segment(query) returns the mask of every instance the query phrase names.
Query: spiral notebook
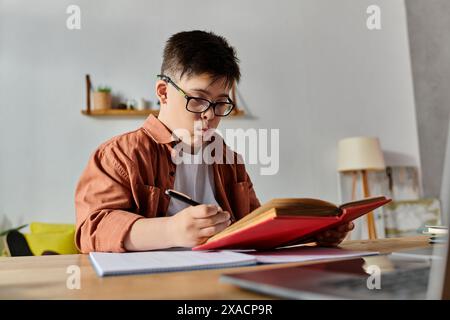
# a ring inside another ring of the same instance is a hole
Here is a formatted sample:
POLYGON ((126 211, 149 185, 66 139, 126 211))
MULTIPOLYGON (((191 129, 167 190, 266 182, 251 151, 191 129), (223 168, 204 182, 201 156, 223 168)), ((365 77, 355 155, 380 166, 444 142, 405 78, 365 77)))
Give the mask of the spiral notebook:
POLYGON ((99 276, 119 275, 163 272, 174 271, 181 271, 218 268, 236 267, 256 264, 257 260, 252 256, 240 253, 228 251, 208 252, 194 252, 190 251, 154 251, 146 252, 114 253, 90 252, 90 259, 93 266, 99 276))
POLYGON ((286 263, 350 258, 378 254, 378 252, 366 251, 355 251, 336 248, 329 248, 305 246, 287 248, 268 251, 258 251, 250 250, 239 252, 225 250, 219 251, 209 251, 173 250, 157 251, 122 253, 113 253, 91 252, 90 257, 91 262, 96 272, 100 276, 105 276, 135 274, 196 270, 203 269, 224 268, 246 266, 259 264, 276 263, 286 263))

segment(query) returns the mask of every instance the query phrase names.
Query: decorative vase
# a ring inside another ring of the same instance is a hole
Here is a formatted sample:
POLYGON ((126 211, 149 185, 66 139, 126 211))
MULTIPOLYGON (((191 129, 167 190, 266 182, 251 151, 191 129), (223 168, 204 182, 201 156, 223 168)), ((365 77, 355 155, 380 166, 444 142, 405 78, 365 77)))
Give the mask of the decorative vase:
POLYGON ((93 100, 94 104, 93 109, 97 110, 106 109, 110 109, 112 104, 112 100, 111 93, 107 92, 94 92, 93 95, 93 100))

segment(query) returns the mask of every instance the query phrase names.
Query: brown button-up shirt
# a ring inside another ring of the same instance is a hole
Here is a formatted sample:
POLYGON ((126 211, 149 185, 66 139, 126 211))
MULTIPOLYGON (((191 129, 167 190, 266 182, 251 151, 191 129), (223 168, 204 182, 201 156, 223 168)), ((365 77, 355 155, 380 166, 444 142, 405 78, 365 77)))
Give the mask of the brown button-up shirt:
MULTIPOLYGON (((165 125, 151 114, 142 127, 134 131, 115 137, 104 143, 93 153, 77 185, 75 197, 76 215, 76 243, 79 250, 84 253, 92 251, 125 252, 124 241, 133 223, 140 218, 166 217, 170 199, 164 192, 167 188, 173 188, 177 166, 172 161, 171 153, 176 142, 172 134, 165 125)), ((260 206, 251 181, 243 164, 236 161, 227 164, 224 151, 224 161, 212 164, 214 173, 215 197, 222 209, 231 213, 234 219, 238 220, 260 206)), ((239 156, 233 152, 235 159, 239 156)))

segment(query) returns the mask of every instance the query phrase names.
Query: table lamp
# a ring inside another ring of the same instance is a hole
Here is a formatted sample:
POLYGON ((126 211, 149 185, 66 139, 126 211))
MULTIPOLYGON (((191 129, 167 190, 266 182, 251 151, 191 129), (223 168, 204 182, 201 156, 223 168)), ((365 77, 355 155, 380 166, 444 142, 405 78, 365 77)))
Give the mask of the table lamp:
MULTIPOLYGON (((338 172, 350 172, 353 174, 352 185, 352 200, 355 200, 355 195, 357 179, 358 176, 361 172, 362 180, 363 197, 370 197, 370 193, 367 175, 368 170, 385 170, 385 164, 382 151, 380 146, 379 139, 374 137, 351 137, 339 141, 338 146, 338 172)), ((367 223, 369 239, 376 239, 377 237, 373 212, 372 211, 367 214, 367 223)))

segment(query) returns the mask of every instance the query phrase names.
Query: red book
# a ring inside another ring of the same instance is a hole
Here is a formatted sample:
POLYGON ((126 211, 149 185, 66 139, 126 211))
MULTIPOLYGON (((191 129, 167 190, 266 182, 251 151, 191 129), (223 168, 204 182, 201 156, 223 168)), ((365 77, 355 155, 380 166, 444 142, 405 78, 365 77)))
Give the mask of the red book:
POLYGON ((292 244, 307 242, 317 234, 353 220, 391 201, 388 197, 378 196, 350 202, 337 206, 331 203, 317 199, 304 198, 294 199, 273 199, 209 239, 204 243, 191 249, 193 250, 238 249, 271 249, 292 244))

